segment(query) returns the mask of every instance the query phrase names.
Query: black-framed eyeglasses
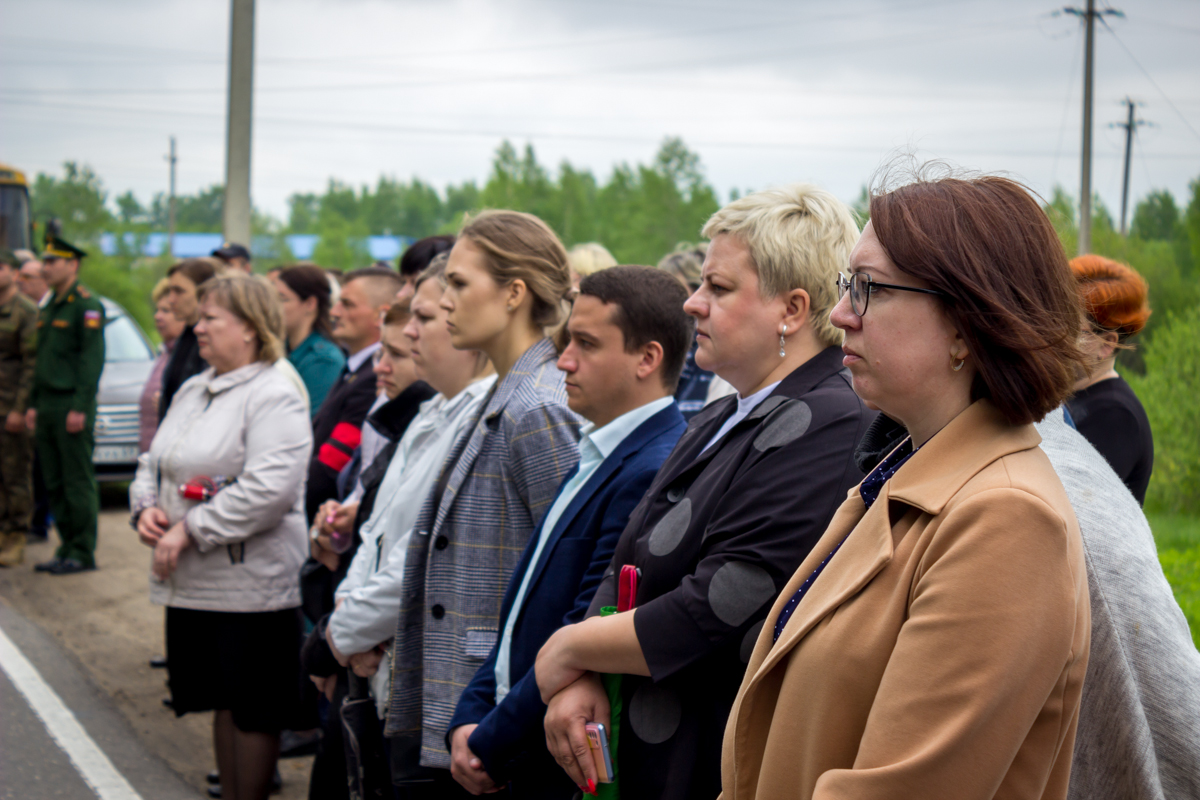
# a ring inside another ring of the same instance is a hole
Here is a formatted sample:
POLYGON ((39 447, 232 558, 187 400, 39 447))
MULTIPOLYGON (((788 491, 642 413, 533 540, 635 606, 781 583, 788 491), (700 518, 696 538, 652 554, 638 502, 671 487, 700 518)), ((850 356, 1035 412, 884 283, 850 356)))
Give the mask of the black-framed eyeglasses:
POLYGON ((874 281, 868 273, 853 273, 848 279, 843 273, 839 272, 836 282, 839 302, 849 290, 851 302, 851 309, 857 316, 861 317, 865 314, 870 297, 876 289, 883 288, 927 294, 942 297, 949 297, 944 292, 928 289, 890 284, 874 281))

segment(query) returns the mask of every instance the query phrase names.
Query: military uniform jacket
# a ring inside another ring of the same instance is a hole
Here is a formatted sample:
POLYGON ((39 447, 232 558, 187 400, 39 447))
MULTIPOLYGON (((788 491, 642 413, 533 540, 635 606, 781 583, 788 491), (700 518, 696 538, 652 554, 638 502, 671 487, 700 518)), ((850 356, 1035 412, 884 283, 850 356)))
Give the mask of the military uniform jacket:
POLYGON ((71 394, 70 410, 87 413, 94 406, 99 382, 105 359, 104 327, 105 317, 102 303, 77 281, 60 296, 57 292, 41 311, 37 326, 37 355, 31 403, 36 406, 51 394, 71 394))
POLYGON ((6 415, 13 411, 23 414, 29 404, 34 375, 38 314, 37 306, 19 291, 8 302, 0 305, 0 414, 6 415))
POLYGON ((722 738, 726 720, 743 677, 747 660, 772 603, 825 530, 847 491, 863 478, 853 459, 853 448, 875 416, 854 393, 838 347, 828 347, 786 376, 768 397, 706 451, 705 446, 737 408, 736 395, 717 400, 695 416, 631 517, 617 546, 612 564, 592 601, 589 616, 617 603, 616 574, 629 563, 640 569, 634 627, 652 677, 625 675, 622 680, 623 711, 618 748, 622 800, 699 800, 719 795, 722 738))

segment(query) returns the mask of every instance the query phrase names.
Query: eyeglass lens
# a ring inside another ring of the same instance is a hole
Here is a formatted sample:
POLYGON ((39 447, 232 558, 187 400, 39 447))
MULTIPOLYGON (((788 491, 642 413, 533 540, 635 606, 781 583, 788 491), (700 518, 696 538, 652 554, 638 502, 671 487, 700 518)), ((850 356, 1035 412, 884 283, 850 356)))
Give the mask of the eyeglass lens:
POLYGON ((838 281, 838 300, 842 298, 848 289, 850 293, 851 309, 856 315, 861 317, 865 312, 869 295, 870 276, 862 273, 854 273, 848 278, 843 274, 839 272, 838 281))

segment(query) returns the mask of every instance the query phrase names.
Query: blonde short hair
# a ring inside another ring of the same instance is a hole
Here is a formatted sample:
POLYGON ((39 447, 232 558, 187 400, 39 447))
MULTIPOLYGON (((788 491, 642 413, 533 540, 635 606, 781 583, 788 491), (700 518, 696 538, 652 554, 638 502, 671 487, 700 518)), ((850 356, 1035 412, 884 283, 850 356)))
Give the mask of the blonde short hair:
POLYGON ((200 303, 211 297, 214 301, 251 327, 257 337, 258 345, 257 360, 272 364, 284 355, 282 332, 284 328, 282 311, 278 301, 278 294, 265 278, 232 271, 206 281, 197 289, 200 303))
POLYGON ((817 338, 828 346, 842 342, 842 332, 832 325, 828 317, 837 300, 836 277, 838 272, 847 268, 850 253, 859 235, 853 214, 847 206, 830 193, 812 184, 798 183, 784 187, 752 193, 732 202, 714 214, 704 226, 702 235, 709 239, 721 234, 733 235, 748 245, 760 282, 760 292, 764 298, 776 297, 793 289, 804 289, 810 297, 810 321, 817 338))
POLYGON ((156 305, 166 294, 169 284, 168 279, 164 277, 157 282, 153 288, 151 293, 152 299, 152 303, 156 305))
POLYGON ((581 277, 585 277, 601 270, 616 266, 618 263, 616 259, 603 245, 593 242, 575 245, 568 253, 568 258, 571 270, 581 277))

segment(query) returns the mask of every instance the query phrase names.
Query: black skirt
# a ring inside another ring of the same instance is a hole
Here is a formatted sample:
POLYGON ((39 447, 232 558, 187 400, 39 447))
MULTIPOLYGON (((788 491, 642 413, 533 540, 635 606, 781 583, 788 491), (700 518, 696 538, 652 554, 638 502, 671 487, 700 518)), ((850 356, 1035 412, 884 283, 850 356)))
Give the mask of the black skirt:
POLYGON ((167 607, 166 621, 169 682, 173 707, 177 716, 196 711, 232 710, 235 725, 240 731, 273 733, 292 728, 300 707, 300 667, 301 623, 298 609, 263 612, 220 612, 167 607))

